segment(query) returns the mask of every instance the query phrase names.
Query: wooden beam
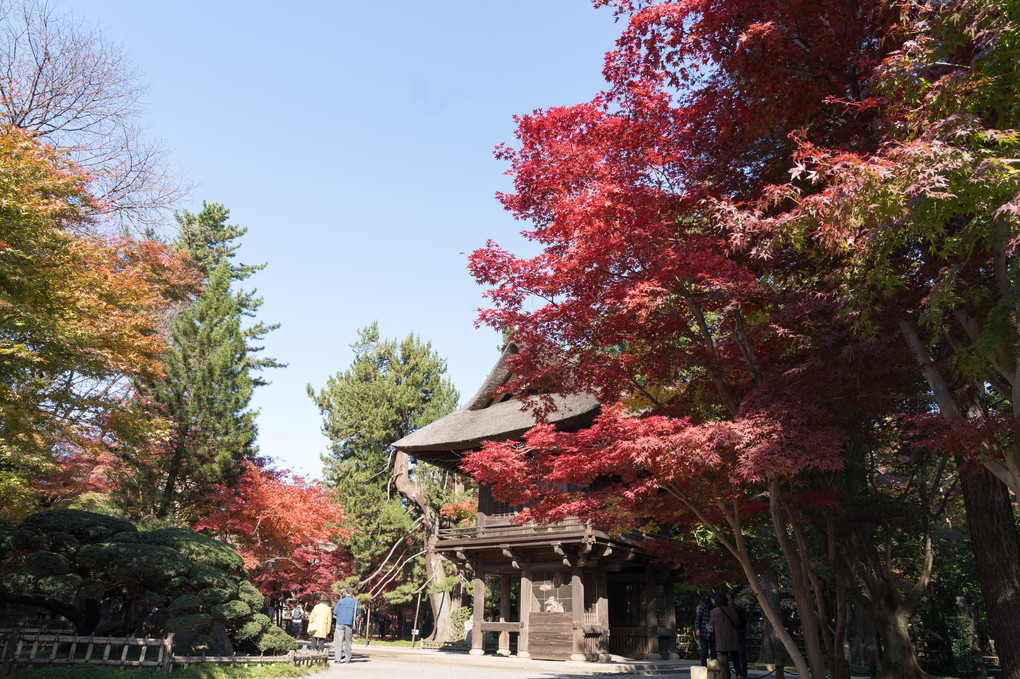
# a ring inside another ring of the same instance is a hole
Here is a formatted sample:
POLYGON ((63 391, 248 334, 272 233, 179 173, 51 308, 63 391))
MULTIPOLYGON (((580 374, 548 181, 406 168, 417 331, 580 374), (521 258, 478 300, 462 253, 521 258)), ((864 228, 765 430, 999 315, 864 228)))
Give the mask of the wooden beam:
POLYGON ((530 657, 529 646, 529 637, 530 615, 533 597, 532 590, 532 571, 530 565, 526 565, 522 570, 520 585, 519 608, 520 631, 518 638, 518 657, 526 658, 530 657))
MULTIPOLYGON (((508 619, 510 615, 510 597, 511 593, 510 580, 510 576, 505 574, 500 576, 500 623, 508 623, 508 619)), ((498 646, 497 654, 503 656, 509 656, 510 652, 509 648, 510 634, 511 629, 499 629, 498 646)), ((485 628, 485 624, 483 621, 483 631, 485 628)))
POLYGON ((455 553, 455 560, 462 564, 465 570, 473 572, 476 571, 477 556, 472 554, 470 555, 459 549, 455 553))
POLYGON ((582 542, 578 549, 578 554, 576 562, 577 567, 583 567, 589 560, 589 556, 593 549, 595 542, 595 538, 592 536, 586 536, 582 542))
POLYGON ((584 633, 583 627, 585 615, 583 573, 579 567, 574 567, 571 573, 572 622, 573 626, 572 643, 572 652, 569 660, 576 661, 584 661, 586 658, 583 645, 584 633))
POLYGON ((472 594, 473 602, 473 620, 472 629, 471 646, 470 655, 484 655, 483 644, 482 624, 484 620, 484 600, 485 592, 484 571, 480 568, 475 571, 473 582, 473 590, 472 594))
POLYGON ((647 631, 647 660, 658 660, 662 658, 659 644, 657 606, 657 593, 654 575, 650 570, 645 570, 644 602, 647 631))
POLYGON ((573 569, 574 563, 577 559, 573 559, 567 553, 560 542, 553 542, 551 545, 555 553, 562 557, 562 561, 563 565, 573 569))
POLYGON ((511 560, 511 565, 516 569, 521 570, 529 562, 519 548, 515 549, 508 544, 503 543, 498 545, 504 555, 511 560))

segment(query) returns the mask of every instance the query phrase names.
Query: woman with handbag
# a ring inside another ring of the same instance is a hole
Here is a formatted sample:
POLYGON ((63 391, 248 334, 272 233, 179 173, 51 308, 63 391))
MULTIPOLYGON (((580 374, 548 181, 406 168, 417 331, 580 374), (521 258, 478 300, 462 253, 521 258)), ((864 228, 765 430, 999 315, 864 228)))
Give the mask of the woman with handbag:
POLYGON ((329 600, 328 596, 322 595, 319 601, 309 614, 308 632, 312 637, 312 651, 324 651, 326 642, 331 632, 332 610, 328 604, 329 600))
POLYGON ((739 640, 736 627, 739 623, 739 616, 733 606, 727 605, 726 597, 720 594, 714 594, 713 599, 716 606, 710 613, 710 623, 713 627, 717 657, 724 671, 726 679, 730 677, 729 670, 730 658, 734 661, 735 669, 738 669, 739 640))

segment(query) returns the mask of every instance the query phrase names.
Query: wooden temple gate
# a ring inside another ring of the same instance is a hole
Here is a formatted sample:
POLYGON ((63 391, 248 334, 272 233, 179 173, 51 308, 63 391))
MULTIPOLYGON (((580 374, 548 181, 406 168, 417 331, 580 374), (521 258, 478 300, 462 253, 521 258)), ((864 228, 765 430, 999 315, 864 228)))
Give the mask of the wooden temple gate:
MULTIPOLYGON (((640 549, 641 536, 611 536, 574 520, 545 526, 519 525, 512 521, 518 509, 495 500, 486 486, 480 487, 477 526, 441 531, 436 549, 470 576, 473 582, 472 654, 482 654, 484 633, 498 634, 498 654, 510 655, 514 636, 517 656, 540 659, 607 660, 611 654, 650 659, 676 657, 676 628, 673 586, 676 569, 655 565, 652 556, 640 549), (498 620, 485 620, 485 577, 499 577, 498 620)), ((499 389, 514 377, 507 361, 518 349, 510 342, 481 388, 464 407, 393 443, 394 448, 413 457, 459 474, 463 454, 480 446, 483 441, 517 440, 537 423, 532 412, 522 409, 522 404, 499 389)), ((551 406, 543 421, 563 430, 577 430, 589 425, 600 410, 598 402, 588 395, 545 394, 546 404, 551 406)))
POLYGON ((484 632, 498 633, 498 654, 510 655, 512 634, 516 636, 516 656, 540 659, 606 661, 612 655, 649 659, 676 657, 675 638, 676 627, 672 572, 654 568, 648 558, 628 542, 575 523, 549 526, 503 526, 494 537, 481 529, 473 536, 466 536, 462 530, 455 539, 441 540, 438 549, 460 565, 472 578, 473 610, 472 629, 483 633, 471 635, 471 653, 482 654, 484 632), (499 620, 486 620, 486 578, 498 578, 499 620))

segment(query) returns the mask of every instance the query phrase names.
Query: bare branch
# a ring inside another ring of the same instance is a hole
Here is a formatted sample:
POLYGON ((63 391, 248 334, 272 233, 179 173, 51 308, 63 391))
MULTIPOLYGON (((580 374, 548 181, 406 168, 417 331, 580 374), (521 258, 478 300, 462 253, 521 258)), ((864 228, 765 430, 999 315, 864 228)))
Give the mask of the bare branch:
POLYGON ((100 201, 104 218, 118 226, 146 226, 161 223, 183 196, 187 188, 167 164, 161 142, 144 138, 140 124, 142 87, 139 83, 139 74, 126 59, 120 46, 107 42, 100 31, 68 14, 60 14, 48 0, 0 0, 0 121, 37 133, 41 139, 67 151, 73 161, 92 175, 92 191, 100 201))

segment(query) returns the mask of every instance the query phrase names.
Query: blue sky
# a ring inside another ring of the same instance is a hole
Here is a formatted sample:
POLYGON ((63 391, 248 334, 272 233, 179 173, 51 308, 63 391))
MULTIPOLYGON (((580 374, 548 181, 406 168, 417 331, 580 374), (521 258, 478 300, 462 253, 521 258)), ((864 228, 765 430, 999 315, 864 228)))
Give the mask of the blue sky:
POLYGON ((321 388, 329 376, 348 367, 357 329, 377 320, 383 337, 403 337, 413 331, 448 359, 449 375, 465 400, 473 394, 497 358, 498 334, 473 327, 483 293, 466 272, 467 255, 490 239, 520 251, 522 227, 494 200, 494 192, 511 188, 505 165, 491 156, 496 143, 513 140, 513 114, 586 101, 602 88, 601 65, 620 28, 609 11, 593 9, 589 0, 458 0, 443 2, 291 2, 66 0, 62 6, 102 29, 106 40, 120 44, 147 84, 145 121, 151 134, 166 141, 170 160, 196 186, 185 208, 197 212, 203 200, 226 204, 234 223, 250 228, 237 258, 246 263, 269 263, 251 282, 265 298, 261 319, 283 325, 267 339, 266 352, 290 365, 267 376, 273 383, 257 391, 254 404, 259 410, 259 446, 281 465, 317 477, 326 445, 318 412, 306 393, 306 384, 321 388))

